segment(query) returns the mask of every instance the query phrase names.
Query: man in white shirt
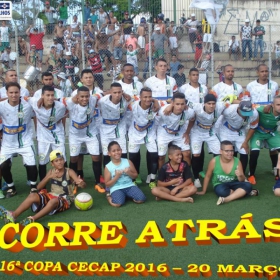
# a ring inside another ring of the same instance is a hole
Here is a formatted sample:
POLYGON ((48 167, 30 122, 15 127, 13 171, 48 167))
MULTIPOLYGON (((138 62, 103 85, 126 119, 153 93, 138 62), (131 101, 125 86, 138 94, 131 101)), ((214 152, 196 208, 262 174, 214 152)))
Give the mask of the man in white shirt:
POLYGON ((229 60, 231 60, 231 55, 234 54, 235 60, 239 60, 240 58, 241 53, 240 52, 240 48, 238 40, 236 40, 236 36, 232 36, 231 40, 229 40, 229 51, 228 49, 229 55, 229 60))

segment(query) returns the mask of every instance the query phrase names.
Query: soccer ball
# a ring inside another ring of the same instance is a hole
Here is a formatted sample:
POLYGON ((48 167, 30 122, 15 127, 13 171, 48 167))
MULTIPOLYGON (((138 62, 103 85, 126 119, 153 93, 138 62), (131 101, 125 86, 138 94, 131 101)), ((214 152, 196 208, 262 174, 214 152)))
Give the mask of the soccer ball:
POLYGON ((84 192, 79 194, 75 197, 74 203, 76 208, 79 210, 85 211, 90 209, 91 208, 93 204, 93 200, 90 194, 84 192))

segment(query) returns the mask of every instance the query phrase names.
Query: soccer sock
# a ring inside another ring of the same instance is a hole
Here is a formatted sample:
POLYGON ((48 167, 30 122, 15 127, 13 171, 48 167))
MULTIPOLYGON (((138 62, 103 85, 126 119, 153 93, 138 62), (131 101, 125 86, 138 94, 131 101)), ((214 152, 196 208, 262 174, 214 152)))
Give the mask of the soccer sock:
POLYGON ((104 155, 103 159, 103 161, 104 169, 105 167, 110 161, 110 156, 106 155, 104 155))
POLYGON ((257 161, 259 156, 259 152, 261 151, 258 150, 254 150, 250 152, 249 168, 250 172, 250 176, 254 176, 255 175, 255 171, 257 166, 257 161))
POLYGON ((248 162, 248 155, 246 154, 240 154, 240 161, 242 165, 244 174, 245 175, 246 170, 248 162))
POLYGON ((46 169, 46 164, 43 165, 39 164, 39 177, 40 181, 42 181, 46 175, 47 167, 46 169))
POLYGON ((9 184, 13 184, 13 180, 11 172, 11 159, 8 159, 1 164, 1 169, 2 175, 4 179, 8 185, 9 187, 9 184))
POLYGON ((138 153, 129 153, 129 158, 135 167, 136 170, 139 175, 140 165, 140 151, 136 152, 138 153))
MULTIPOLYGON (((83 170, 77 170, 77 172, 76 172, 79 177, 80 175, 80 178, 84 178, 84 174, 83 170)), ((78 168, 78 167, 77 166, 77 168, 78 168)))
POLYGON ((92 161, 92 168, 94 173, 96 184, 99 184, 100 182, 100 177, 102 173, 102 171, 100 161, 92 161))
POLYGON ((70 169, 72 169, 78 176, 81 174, 78 174, 77 169, 78 164, 76 161, 75 163, 71 162, 71 159, 70 161, 70 166, 69 164, 70 169))
POLYGON ((193 156, 192 159, 191 163, 194 177, 194 179, 198 179, 199 177, 199 172, 202 171, 201 166, 200 157, 197 157, 193 156))
POLYGON ((147 149, 146 155, 147 169, 149 175, 151 172, 151 154, 147 149))
POLYGON ((270 154, 271 162, 272 162, 272 166, 273 168, 277 166, 278 156, 278 154, 270 154))
POLYGON ((150 157, 150 173, 147 173, 151 175, 150 177, 150 181, 152 182, 155 181, 156 176, 158 168, 158 153, 155 152, 151 153, 149 151, 150 157))
POLYGON ((27 177, 28 181, 30 181, 30 186, 31 190, 32 188, 36 188, 37 184, 37 182, 38 170, 36 165, 30 166, 26 165, 27 177))

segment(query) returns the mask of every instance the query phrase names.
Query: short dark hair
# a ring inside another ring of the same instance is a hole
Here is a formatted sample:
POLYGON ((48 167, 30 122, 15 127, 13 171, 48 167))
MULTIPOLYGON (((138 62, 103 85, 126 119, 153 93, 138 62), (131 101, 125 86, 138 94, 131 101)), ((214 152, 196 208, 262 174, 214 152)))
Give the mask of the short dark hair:
POLYGON ((41 76, 41 80, 42 79, 45 77, 47 77, 52 76, 53 78, 53 74, 50 72, 43 72, 41 76))
POLYGON ((118 145, 120 147, 119 143, 116 141, 111 141, 108 145, 108 151, 110 151, 112 146, 114 145, 118 145))
POLYGON ((135 68, 134 67, 131 63, 125 63, 122 68, 123 69, 128 66, 131 67, 135 68))
POLYGON ((11 83, 7 83, 5 86, 6 90, 10 89, 9 88, 9 87, 13 87, 14 86, 18 88, 20 91, 21 87, 20 84, 16 82, 9 82, 11 83))
POLYGON ((179 146, 172 144, 172 141, 168 146, 168 154, 171 154, 178 150, 182 151, 180 150, 182 150, 179 146))
POLYGON ((152 94, 152 90, 148 87, 144 87, 140 90, 140 96, 142 93, 143 92, 145 91, 146 92, 151 92, 152 94))
POLYGON ((157 66, 160 61, 163 62, 167 63, 167 62, 164 58, 160 58, 156 60, 156 64, 157 66))
POLYGON ((260 69, 260 67, 264 66, 268 68, 268 66, 266 64, 262 63, 260 64, 256 67, 256 71, 259 71, 260 69))
POLYGON ((46 86, 43 86, 42 90, 42 94, 43 94, 47 91, 54 91, 54 87, 48 85, 44 85, 46 86))
POLYGON ((198 72, 199 74, 199 70, 196 68, 194 67, 189 70, 189 74, 191 74, 191 72, 198 72))
POLYGON ((178 70, 182 69, 183 67, 184 69, 184 65, 180 64, 178 66, 178 70))
POLYGON ((185 95, 182 93, 178 92, 174 94, 172 98, 173 102, 176 98, 179 99, 184 99, 185 101, 185 95))
POLYGON ((77 93, 82 92, 89 92, 89 90, 86 86, 82 86, 78 88, 77 93))
POLYGON ((232 145, 230 146, 234 147, 232 143, 233 142, 227 141, 229 140, 225 140, 220 143, 221 150, 224 146, 228 145, 232 145))
POLYGON ((122 88, 121 84, 116 82, 113 82, 110 87, 110 88, 114 87, 118 87, 122 88))
POLYGON ((226 71, 224 70, 228 67, 234 67, 230 64, 226 64, 228 65, 224 65, 224 67, 223 71, 226 71))
POLYGON ((258 19, 258 20, 255 21, 258 23, 262 22, 258 19))
POLYGON ((93 75, 94 77, 92 70, 90 69, 83 69, 81 72, 81 78, 82 78, 84 74, 88 74, 89 73, 93 75))

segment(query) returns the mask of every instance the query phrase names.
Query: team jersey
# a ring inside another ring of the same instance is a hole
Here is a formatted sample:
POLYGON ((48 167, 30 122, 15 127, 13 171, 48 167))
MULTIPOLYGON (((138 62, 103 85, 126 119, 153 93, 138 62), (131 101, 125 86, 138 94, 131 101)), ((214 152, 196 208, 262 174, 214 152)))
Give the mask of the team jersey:
POLYGON ((46 109, 43 105, 39 108, 37 105, 38 100, 34 97, 27 100, 32 107, 36 115, 37 121, 37 140, 40 142, 52 143, 59 144, 63 144, 65 141, 65 137, 64 128, 61 120, 65 115, 66 110, 64 105, 58 101, 54 101, 52 108, 46 109))
POLYGON ((155 76, 153 76, 149 78, 146 80, 144 85, 145 87, 149 87, 152 91, 152 96, 155 98, 163 98, 168 99, 168 98, 173 96, 173 92, 174 93, 178 90, 177 85, 175 79, 171 77, 166 75, 166 78, 164 79, 160 79, 155 76))
POLYGON ((169 134, 173 136, 175 135, 176 136, 183 135, 187 128, 188 124, 188 120, 193 119, 195 115, 193 109, 189 108, 178 115, 172 113, 169 115, 164 115, 164 111, 168 105, 164 105, 159 111, 159 124, 157 132, 158 132, 158 137, 168 137, 169 134))
MULTIPOLYGON (((7 91, 5 87, 1 87, 3 88, 0 88, 0 97, 1 99, 6 98, 7 98, 7 91)), ((28 96, 27 97, 30 95, 28 90, 25 88, 21 87, 20 92, 20 96, 24 97, 28 96)))
POLYGON ((199 84, 199 87, 195 88, 188 83, 189 84, 184 84, 184 85, 180 87, 179 92, 183 93, 188 101, 192 102, 193 103, 203 103, 204 101, 204 97, 208 92, 207 86, 199 84))
POLYGON ((111 95, 106 95, 99 100, 98 105, 99 110, 100 108, 101 120, 101 124, 100 129, 101 135, 106 135, 106 137, 119 138, 121 134, 122 136, 126 134, 126 126, 125 115, 127 110, 128 104, 128 103, 123 96, 118 104, 114 104, 111 100, 111 95))
POLYGON ((210 114, 207 113, 204 108, 204 104, 196 103, 193 104, 193 109, 195 113, 195 121, 194 125, 192 129, 197 130, 203 133, 205 132, 209 133, 209 130, 213 131, 212 130, 216 127, 214 125, 217 120, 222 113, 226 106, 224 102, 216 102, 216 107, 214 112, 210 114))
POLYGON ((245 129, 248 125, 251 129, 255 129, 258 125, 259 116, 257 111, 255 108, 253 111, 253 115, 249 117, 246 117, 245 119, 238 114, 238 110, 239 106, 238 104, 233 104, 224 110, 223 115, 223 127, 225 127, 232 131, 236 131, 238 132, 243 129, 245 129))
POLYGON ((33 114, 33 110, 31 106, 22 98, 20 98, 20 103, 15 106, 11 106, 7 100, 0 102, 0 117, 2 117, 3 128, 2 145, 4 147, 13 148, 17 147, 20 148, 29 146, 33 145, 33 132, 32 123, 31 119, 33 114))
MULTIPOLYGON (((64 93, 60 90, 56 88, 54 90, 54 95, 56 99, 62 99, 64 97, 64 93)), ((40 99, 42 94, 42 89, 37 90, 34 94, 33 97, 37 99, 40 99)))
POLYGON ((128 133, 129 139, 133 141, 133 143, 140 144, 149 142, 149 140, 155 140, 156 138, 155 117, 157 113, 153 112, 152 108, 153 104, 151 104, 150 108, 146 109, 146 110, 141 107, 140 105, 140 101, 136 101, 132 106, 132 119, 130 119, 131 124, 128 133))
POLYGON ((280 115, 276 116, 273 114, 273 110, 271 107, 270 113, 264 113, 264 106, 260 106, 257 110, 259 114, 259 122, 257 128, 257 130, 261 133, 272 133, 276 131, 277 130, 277 126, 280 126, 280 115))
POLYGON ((134 101, 137 100, 139 100, 140 92, 143 87, 143 84, 141 82, 137 81, 135 82, 134 80, 132 83, 128 84, 123 82, 123 80, 118 81, 118 83, 121 84, 121 85, 124 92, 125 93, 131 96, 134 101))
POLYGON ((243 91, 243 90, 242 86, 234 82, 233 83, 232 85, 227 85, 226 83, 222 82, 221 82, 217 84, 213 87, 213 89, 216 93, 218 97, 217 96, 217 101, 222 101, 223 98, 230 94, 235 94, 238 98, 239 96, 243 91))
POLYGON ((252 103, 265 102, 269 102, 273 101, 274 96, 277 95, 278 95, 278 90, 279 88, 277 83, 271 80, 267 83, 263 85, 259 83, 258 84, 258 80, 254 80, 256 81, 251 82, 247 85, 246 89, 250 94, 251 101, 252 103))
POLYGON ((88 141, 88 139, 93 137, 97 135, 98 133, 94 116, 96 112, 95 109, 97 101, 97 96, 90 96, 89 102, 86 106, 82 106, 73 102, 71 97, 63 100, 69 112, 69 138, 70 142, 75 137, 79 139, 80 141, 85 140, 83 141, 88 141))
MULTIPOLYGON (((103 96, 103 91, 98 87, 94 87, 93 90, 90 90, 90 93, 92 96, 96 94, 97 94, 99 99, 100 98, 103 96)), ((78 90, 77 89, 75 90, 71 93, 71 97, 73 97, 77 95, 78 90)))

